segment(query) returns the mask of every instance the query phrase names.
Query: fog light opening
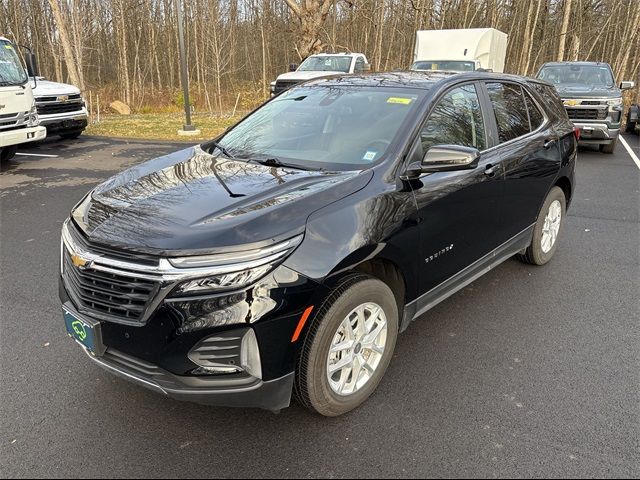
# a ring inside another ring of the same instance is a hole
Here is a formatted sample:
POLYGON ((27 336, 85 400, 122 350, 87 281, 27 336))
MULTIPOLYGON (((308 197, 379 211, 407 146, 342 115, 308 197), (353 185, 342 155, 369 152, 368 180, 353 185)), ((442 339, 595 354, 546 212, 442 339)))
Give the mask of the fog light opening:
POLYGON ((254 330, 250 329, 243 337, 241 345, 241 365, 242 369, 255 378, 262 379, 262 372, 259 348, 256 336, 254 330))

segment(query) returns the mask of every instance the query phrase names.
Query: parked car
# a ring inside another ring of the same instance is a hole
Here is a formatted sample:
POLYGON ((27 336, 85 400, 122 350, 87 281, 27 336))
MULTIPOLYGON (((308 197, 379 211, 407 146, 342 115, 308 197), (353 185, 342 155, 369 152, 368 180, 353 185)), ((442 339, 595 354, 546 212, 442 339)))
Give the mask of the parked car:
POLYGON ((88 112, 83 98, 79 89, 72 85, 49 81, 40 76, 35 82, 36 86, 33 91, 35 98, 37 110, 41 125, 46 127, 48 136, 58 135, 64 139, 74 139, 79 137, 88 125, 88 112))
POLYGON ((93 362, 126 379, 169 396, 205 404, 282 409, 289 405, 293 391, 304 406, 323 415, 336 416, 356 408, 374 392, 392 359, 397 335, 425 312, 515 254, 526 263, 542 265, 550 261, 557 250, 574 187, 577 144, 574 128, 551 84, 515 76, 474 72, 461 74, 425 73, 390 73, 317 80, 274 97, 216 140, 141 164, 111 178, 84 196, 63 226, 60 293, 67 329, 93 362))
POLYGON ((598 62, 552 62, 544 64, 538 72, 537 77, 553 84, 560 94, 568 113, 569 117, 580 130, 580 143, 598 145, 601 151, 605 153, 613 153, 616 147, 622 121, 624 106, 622 96, 622 90, 634 88, 634 82, 624 81, 618 87, 615 83, 615 77, 609 64, 598 62))
POLYGON ((271 94, 276 95, 294 86, 310 80, 331 75, 352 74, 359 74, 364 72, 370 70, 370 66, 365 55, 360 53, 326 53, 308 56, 300 65, 294 64, 290 65, 290 72, 280 75, 275 81, 271 83, 271 94))

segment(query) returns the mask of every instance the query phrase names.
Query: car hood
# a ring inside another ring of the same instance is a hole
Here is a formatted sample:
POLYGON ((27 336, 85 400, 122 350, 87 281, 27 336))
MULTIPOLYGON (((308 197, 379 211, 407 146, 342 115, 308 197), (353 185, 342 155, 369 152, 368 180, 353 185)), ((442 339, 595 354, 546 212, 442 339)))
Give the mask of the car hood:
POLYGON ((335 71, 296 71, 283 74, 278 76, 277 80, 293 81, 298 81, 302 82, 310 80, 327 76, 338 75, 345 75, 345 72, 335 71))
POLYGON ((213 253, 217 251, 261 246, 280 241, 303 231, 307 219, 313 212, 363 188, 372 179, 373 171, 341 172, 306 171, 282 167, 272 167, 212 156, 197 146, 147 162, 123 172, 100 185, 80 203, 73 213, 73 218, 91 241, 146 253, 158 254, 213 253))
POLYGON ((619 98, 623 95, 620 89, 614 87, 610 88, 580 84, 567 84, 565 85, 555 85, 556 89, 562 99, 585 98, 619 98))
POLYGON ((39 97, 39 96, 58 95, 72 95, 79 94, 80 90, 76 87, 72 85, 53 82, 45 80, 37 80, 37 84, 33 91, 34 96, 39 97))

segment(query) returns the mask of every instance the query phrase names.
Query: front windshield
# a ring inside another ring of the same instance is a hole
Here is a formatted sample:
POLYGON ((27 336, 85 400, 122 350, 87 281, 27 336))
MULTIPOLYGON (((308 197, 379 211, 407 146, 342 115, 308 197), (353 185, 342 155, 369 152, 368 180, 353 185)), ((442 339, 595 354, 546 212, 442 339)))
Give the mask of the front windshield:
POLYGON ((412 64, 411 70, 418 71, 428 71, 432 70, 449 71, 475 71, 475 66, 474 62, 460 61, 419 61, 412 64))
POLYGON ((542 68, 537 77, 556 85, 585 85, 608 88, 613 88, 615 83, 610 68, 605 65, 550 65, 542 68))
POLYGON ((0 40, 0 85, 22 85, 28 81, 26 73, 12 44, 5 40, 0 40))
POLYGON ((303 61, 297 71, 331 71, 349 73, 352 60, 352 56, 312 56, 303 61))
POLYGON ((219 140, 219 144, 229 155, 242 159, 263 161, 275 158, 281 163, 302 168, 333 170, 359 170, 378 162, 383 156, 419 103, 426 90, 404 88, 337 86, 314 86, 293 88, 264 105, 237 125, 219 140))

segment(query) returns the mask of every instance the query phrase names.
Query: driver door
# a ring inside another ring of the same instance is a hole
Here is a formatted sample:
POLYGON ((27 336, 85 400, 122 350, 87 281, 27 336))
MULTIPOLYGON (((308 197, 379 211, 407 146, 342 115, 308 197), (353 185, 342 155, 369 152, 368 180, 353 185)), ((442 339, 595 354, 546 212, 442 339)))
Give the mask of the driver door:
POLYGON ((414 146, 422 159, 429 148, 438 145, 456 145, 475 148, 482 152, 479 165, 475 169, 424 174, 416 180, 411 181, 417 207, 420 244, 420 291, 425 294, 492 251, 499 245, 498 231, 503 171, 498 156, 490 149, 490 124, 480 99, 482 95, 479 84, 470 83, 453 87, 442 95, 429 115, 414 146))

